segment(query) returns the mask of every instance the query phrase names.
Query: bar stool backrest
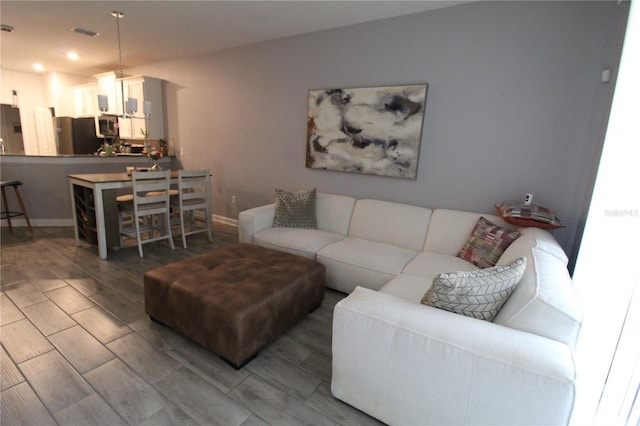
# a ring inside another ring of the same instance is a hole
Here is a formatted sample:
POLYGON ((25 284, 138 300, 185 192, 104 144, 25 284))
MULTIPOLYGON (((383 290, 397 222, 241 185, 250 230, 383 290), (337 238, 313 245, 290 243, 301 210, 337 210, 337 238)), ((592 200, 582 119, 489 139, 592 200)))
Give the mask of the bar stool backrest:
POLYGON ((169 209, 170 171, 165 171, 146 172, 136 171, 132 172, 132 181, 134 201, 134 208, 137 214, 143 212, 146 215, 166 213, 169 209), (151 196, 146 196, 150 192, 156 192, 151 196))

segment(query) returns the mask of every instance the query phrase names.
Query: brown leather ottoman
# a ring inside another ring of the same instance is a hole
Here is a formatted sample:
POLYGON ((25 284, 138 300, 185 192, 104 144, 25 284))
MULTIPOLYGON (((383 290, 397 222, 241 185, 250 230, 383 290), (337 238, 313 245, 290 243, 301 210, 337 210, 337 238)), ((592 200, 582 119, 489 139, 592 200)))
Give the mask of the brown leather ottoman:
POLYGON ((324 296, 325 266, 307 258, 248 244, 237 244, 182 261, 160 267, 144 273, 145 311, 151 318, 170 327, 216 353, 236 368, 240 368, 257 354, 258 350, 275 339, 288 328, 312 310, 319 306, 324 296))

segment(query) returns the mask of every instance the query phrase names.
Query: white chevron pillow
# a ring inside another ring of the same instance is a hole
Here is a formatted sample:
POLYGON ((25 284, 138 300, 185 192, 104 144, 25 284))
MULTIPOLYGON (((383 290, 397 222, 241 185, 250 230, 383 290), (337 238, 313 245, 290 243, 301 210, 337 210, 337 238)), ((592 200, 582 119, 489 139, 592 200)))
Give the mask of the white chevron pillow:
POLYGON ((522 277, 526 266, 526 257, 521 257, 509 265, 496 266, 469 272, 460 272, 440 273, 435 277, 432 285, 422 298, 420 303, 482 320, 492 321, 517 285, 522 277))

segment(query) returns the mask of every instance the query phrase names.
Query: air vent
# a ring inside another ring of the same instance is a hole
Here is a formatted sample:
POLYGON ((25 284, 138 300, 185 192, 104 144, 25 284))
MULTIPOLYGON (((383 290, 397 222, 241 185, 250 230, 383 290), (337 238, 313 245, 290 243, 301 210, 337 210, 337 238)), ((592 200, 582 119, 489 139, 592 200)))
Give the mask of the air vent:
POLYGON ((99 33, 89 30, 77 27, 73 28, 72 27, 71 31, 84 35, 92 37, 96 37, 100 35, 99 33))
POLYGON ((1 31, 9 32, 13 32, 14 31, 14 27, 10 25, 5 24, 1 24, 1 28, 0 26, 1 31))

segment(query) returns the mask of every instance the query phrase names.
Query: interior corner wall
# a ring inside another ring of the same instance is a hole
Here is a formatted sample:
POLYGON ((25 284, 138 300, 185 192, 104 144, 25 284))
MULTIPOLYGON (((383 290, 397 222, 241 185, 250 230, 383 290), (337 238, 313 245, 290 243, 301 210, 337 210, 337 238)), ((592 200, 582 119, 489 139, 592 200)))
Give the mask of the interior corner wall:
POLYGON ((534 193, 534 201, 551 208, 568 226, 553 233, 568 254, 574 244, 578 224, 583 217, 583 200, 591 194, 590 175, 601 145, 601 131, 608 113, 612 85, 599 82, 603 68, 616 68, 619 60, 619 28, 625 23, 628 5, 611 1, 503 2, 483 1, 338 29, 291 37, 199 56, 178 59, 127 71, 165 79, 167 138, 186 168, 211 168, 213 175, 214 214, 236 218, 238 211, 272 202, 275 188, 294 190, 316 187, 319 191, 407 203, 435 208, 448 208, 493 213, 495 202, 522 200, 524 193, 534 193), (417 178, 413 180, 307 169, 305 165, 308 90, 313 89, 382 86, 416 83, 429 83, 417 178), (231 205, 231 195, 236 195, 238 206, 231 205))

